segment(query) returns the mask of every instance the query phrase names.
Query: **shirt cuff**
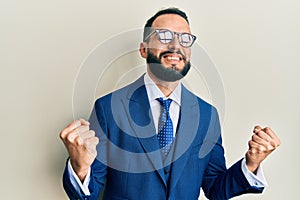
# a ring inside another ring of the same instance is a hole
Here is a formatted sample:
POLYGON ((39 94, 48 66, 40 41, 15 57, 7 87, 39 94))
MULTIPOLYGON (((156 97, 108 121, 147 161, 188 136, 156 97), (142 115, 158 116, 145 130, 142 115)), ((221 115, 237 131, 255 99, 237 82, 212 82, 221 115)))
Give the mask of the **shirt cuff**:
POLYGON ((246 160, 245 157, 242 161, 241 168, 242 166, 242 170, 247 180, 252 187, 267 187, 268 185, 264 175, 263 172, 261 165, 259 167, 257 170, 257 171, 256 175, 249 170, 246 164, 246 160))
POLYGON ((68 163, 68 167, 69 177, 73 186, 78 193, 82 193, 83 191, 84 195, 90 196, 90 193, 88 186, 90 181, 90 171, 91 169, 89 168, 88 172, 83 182, 84 183, 82 183, 73 169, 69 158, 68 163))

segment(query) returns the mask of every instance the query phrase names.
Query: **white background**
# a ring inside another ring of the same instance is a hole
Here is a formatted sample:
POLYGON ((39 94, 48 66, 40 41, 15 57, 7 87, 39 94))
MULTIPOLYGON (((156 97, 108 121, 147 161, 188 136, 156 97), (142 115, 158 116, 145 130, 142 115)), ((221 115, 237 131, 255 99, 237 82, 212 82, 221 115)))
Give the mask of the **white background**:
MULTIPOLYGON (((61 178, 67 154, 58 136, 59 132, 73 119, 72 100, 73 85, 82 62, 97 45, 112 36, 122 32, 143 27, 146 20, 162 7, 177 6, 183 9, 189 16, 193 33, 198 36, 197 42, 204 47, 216 65, 223 81, 226 96, 225 119, 222 124, 225 150, 228 165, 232 164, 245 154, 253 126, 257 124, 268 125, 275 130, 282 140, 282 146, 277 150, 264 162, 263 166, 269 185, 262 195, 247 195, 235 199, 261 199, 265 200, 284 199, 297 199, 300 179, 299 166, 300 92, 298 75, 300 71, 300 28, 299 3, 295 0, 254 0, 250 1, 232 0, 223 1, 209 0, 142 1, 138 0, 122 1, 113 0, 107 1, 76 1, 0 0, 0 80, 1 102, 0 106, 1 138, 0 152, 1 164, 0 170, 1 176, 0 190, 2 199, 68 199, 62 188, 61 178)), ((109 79, 109 74, 99 86, 104 92, 112 89, 113 78, 109 79)), ((145 62, 133 53, 134 62, 129 60, 134 67, 145 62)), ((191 78, 190 85, 200 84, 201 80, 191 78)), ((209 101, 206 90, 198 94, 209 101)), ((111 65, 117 67, 123 63, 117 61, 111 65)), ((118 77, 123 74, 118 71, 112 71, 118 77)), ((84 117, 91 111, 85 110, 84 117)))

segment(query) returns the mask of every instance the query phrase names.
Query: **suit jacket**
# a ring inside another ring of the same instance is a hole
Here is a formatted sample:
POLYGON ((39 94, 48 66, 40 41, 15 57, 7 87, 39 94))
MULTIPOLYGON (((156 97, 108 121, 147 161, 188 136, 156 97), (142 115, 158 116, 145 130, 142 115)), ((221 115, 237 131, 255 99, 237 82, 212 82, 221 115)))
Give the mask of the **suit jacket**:
POLYGON ((67 167, 64 173, 63 180, 64 188, 70 199, 98 199, 100 191, 104 189, 103 199, 116 200, 128 199, 133 200, 195 200, 199 198, 201 186, 207 198, 225 200, 244 193, 261 193, 264 188, 251 187, 245 177, 241 169, 241 159, 227 170, 225 165, 224 150, 222 146, 221 130, 218 115, 215 108, 190 92, 183 85, 182 90, 180 116, 175 140, 167 157, 163 158, 161 154, 151 113, 150 106, 143 78, 143 76, 133 83, 101 98, 96 101, 90 119, 91 127, 100 139, 97 149, 98 155, 91 167, 91 177, 89 185, 90 196, 77 193, 70 181, 67 167))

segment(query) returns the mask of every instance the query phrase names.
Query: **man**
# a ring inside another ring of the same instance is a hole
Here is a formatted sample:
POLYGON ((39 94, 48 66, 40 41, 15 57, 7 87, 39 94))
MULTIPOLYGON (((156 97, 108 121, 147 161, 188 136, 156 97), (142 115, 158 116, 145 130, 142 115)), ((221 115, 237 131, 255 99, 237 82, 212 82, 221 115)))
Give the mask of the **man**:
POLYGON ((82 119, 73 122, 61 132, 60 136, 66 147, 70 156, 63 177, 64 187, 70 199, 98 199, 100 191, 104 188, 104 199, 126 199, 135 200, 146 199, 157 200, 174 199, 187 200, 198 199, 201 186, 207 198, 224 200, 245 193, 260 193, 266 184, 260 166, 261 162, 275 149, 280 145, 280 140, 270 128, 255 127, 245 157, 228 169, 226 169, 218 116, 216 109, 186 89, 180 82, 190 69, 191 48, 196 38, 192 35, 186 14, 178 9, 174 8, 168 8, 157 13, 147 21, 144 31, 144 40, 140 45, 140 55, 147 60, 147 73, 133 83, 123 88, 97 100, 90 118, 89 122, 82 119))

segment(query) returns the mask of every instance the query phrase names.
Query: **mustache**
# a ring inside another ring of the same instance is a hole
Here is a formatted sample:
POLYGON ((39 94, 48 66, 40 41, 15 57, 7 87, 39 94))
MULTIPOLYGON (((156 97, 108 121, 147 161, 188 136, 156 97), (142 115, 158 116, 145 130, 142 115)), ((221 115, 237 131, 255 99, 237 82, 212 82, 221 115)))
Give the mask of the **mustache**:
POLYGON ((172 50, 170 50, 162 52, 159 56, 159 59, 163 59, 161 58, 167 54, 171 54, 175 53, 181 55, 183 60, 186 61, 186 57, 180 50, 176 51, 172 50))

